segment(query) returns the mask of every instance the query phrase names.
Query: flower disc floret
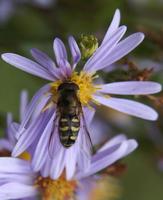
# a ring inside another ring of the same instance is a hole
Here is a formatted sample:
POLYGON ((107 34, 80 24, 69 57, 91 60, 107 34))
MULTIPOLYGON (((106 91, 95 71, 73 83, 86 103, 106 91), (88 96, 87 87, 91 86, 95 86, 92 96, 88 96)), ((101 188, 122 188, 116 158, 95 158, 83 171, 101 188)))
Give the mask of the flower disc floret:
MULTIPOLYGON (((76 72, 75 71, 69 79, 64 82, 72 82, 79 86, 78 96, 80 101, 83 106, 88 105, 92 100, 93 102, 93 97, 92 99, 93 93, 94 95, 99 88, 97 84, 96 87, 93 83, 93 80, 98 76, 92 75, 94 74, 89 74, 83 71, 79 72, 81 73, 76 72)), ((60 81, 53 82, 51 85, 51 89, 50 91, 53 95, 53 100, 55 103, 58 95, 57 91, 58 89, 58 87, 65 81, 58 80, 60 81)))
POLYGON ((40 176, 39 176, 35 182, 35 186, 39 188, 40 189, 44 200, 53 200, 53 199, 57 200, 61 200, 70 199, 74 197, 74 192, 77 186, 77 182, 72 180, 73 181, 68 181, 62 176, 58 179, 57 180, 53 180, 49 178, 44 178, 40 176))

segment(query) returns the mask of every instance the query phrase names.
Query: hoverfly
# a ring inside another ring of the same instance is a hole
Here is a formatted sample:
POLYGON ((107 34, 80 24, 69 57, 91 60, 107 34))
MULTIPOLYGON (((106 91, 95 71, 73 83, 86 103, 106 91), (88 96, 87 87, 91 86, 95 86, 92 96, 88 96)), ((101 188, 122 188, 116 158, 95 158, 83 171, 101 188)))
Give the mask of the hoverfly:
MULTIPOLYGON (((84 117, 82 106, 78 96, 79 86, 73 82, 69 81, 61 83, 57 89, 57 100, 53 101, 56 105, 56 110, 57 110, 55 119, 54 120, 54 130, 58 128, 58 134, 61 145, 66 148, 70 148, 77 140, 80 129, 84 130, 82 132, 84 139, 82 142, 84 145, 81 146, 81 149, 88 158, 90 154, 90 153, 95 151, 94 150, 93 145, 91 139, 86 123, 86 119, 84 117), (87 149, 84 147, 88 147, 87 149)), ((56 134, 52 134, 56 131, 52 131, 51 134, 49 141, 49 154, 52 159, 54 151, 54 147, 53 143, 56 138, 56 134)))
POLYGON ((60 141, 62 145, 66 148, 68 148, 72 146, 76 141, 78 136, 79 130, 80 132, 81 122, 80 120, 82 116, 85 126, 83 126, 85 136, 87 137, 87 144, 93 151, 93 147, 90 135, 88 130, 86 126, 86 122, 83 114, 82 107, 81 103, 78 97, 78 93, 79 87, 78 85, 72 82, 63 82, 58 88, 57 93, 58 91, 57 109, 58 115, 57 113, 58 119, 58 129, 60 141))
MULTIPOLYGON (((60 84, 57 89, 58 96, 56 100, 54 102, 56 105, 57 112, 54 121, 54 130, 57 128, 58 129, 59 139, 62 146, 66 148, 70 148, 76 141, 78 137, 78 134, 81 128, 83 129, 83 133, 85 138, 83 141, 88 148, 87 150, 83 149, 85 147, 81 146, 81 147, 85 152, 86 153, 88 149, 93 152, 94 151, 93 146, 89 132, 86 124, 86 120, 84 116, 81 103, 79 99, 78 94, 79 86, 73 82, 69 81, 60 84)), ((56 135, 52 133, 56 132, 52 131, 49 141, 49 154, 51 154, 50 158, 51 156, 52 158, 52 152, 54 152, 54 148, 53 142, 55 141, 56 135)))
POLYGON ((78 85, 72 82, 64 82, 66 83, 62 83, 58 88, 58 92, 59 96, 58 98, 57 107, 59 115, 58 128, 60 141, 63 146, 67 148, 72 146, 75 142, 77 138, 80 128, 80 116, 82 112, 82 109, 81 104, 78 98, 77 93, 79 89, 78 85))

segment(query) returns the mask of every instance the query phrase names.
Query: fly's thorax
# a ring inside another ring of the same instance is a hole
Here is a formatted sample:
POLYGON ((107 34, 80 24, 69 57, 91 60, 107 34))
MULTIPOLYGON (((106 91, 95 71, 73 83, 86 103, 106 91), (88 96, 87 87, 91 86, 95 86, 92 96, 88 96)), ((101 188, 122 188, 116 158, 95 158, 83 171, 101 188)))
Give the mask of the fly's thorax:
POLYGON ((52 94, 52 101, 57 104, 57 102, 61 103, 61 102, 66 104, 66 100, 69 103, 75 99, 79 102, 77 103, 84 106, 89 106, 91 102, 95 102, 94 101, 93 95, 97 92, 96 91, 100 89, 100 85, 94 85, 93 80, 94 82, 94 79, 98 78, 98 75, 93 74, 95 73, 90 74, 83 71, 79 72, 81 73, 75 72, 74 71, 69 79, 70 80, 63 81, 59 80, 55 82, 54 81, 51 85, 50 93, 52 94))
POLYGON ((77 85, 71 82, 61 84, 58 88, 58 97, 57 106, 60 113, 63 117, 67 115, 68 116, 72 116, 79 115, 81 109, 81 105, 77 95, 78 88, 79 89, 77 85))

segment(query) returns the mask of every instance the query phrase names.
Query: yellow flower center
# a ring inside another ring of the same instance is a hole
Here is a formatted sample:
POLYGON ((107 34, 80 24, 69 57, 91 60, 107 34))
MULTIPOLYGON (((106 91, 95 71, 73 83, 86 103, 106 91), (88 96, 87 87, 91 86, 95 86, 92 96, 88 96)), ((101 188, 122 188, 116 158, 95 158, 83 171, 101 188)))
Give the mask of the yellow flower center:
MULTIPOLYGON (((79 89, 78 94, 79 99, 82 105, 87 105, 92 101, 94 101, 92 97, 92 96, 99 88, 96 84, 96 87, 93 83, 93 79, 97 78, 98 77, 91 74, 88 74, 82 71, 82 72, 79 73, 75 72, 72 75, 69 80, 65 80, 68 82, 72 82, 78 85, 79 89)), ((51 85, 51 89, 50 91, 53 95, 53 101, 56 102, 57 102, 57 96, 58 96, 57 92, 59 85, 63 83, 60 79, 59 81, 53 82, 51 85)))
POLYGON ((121 188, 117 180, 112 177, 111 177, 105 176, 107 177, 104 177, 96 182, 96 184, 95 189, 94 187, 90 194, 90 199, 97 200, 112 200, 119 199, 119 198, 121 195, 121 188))
POLYGON ((53 180, 49 178, 44 178, 40 176, 40 178, 39 176, 35 182, 35 186, 39 188, 41 190, 42 198, 44 200, 69 200, 74 198, 74 193, 77 186, 77 182, 75 181, 68 181, 62 176, 58 179, 57 180, 53 180))
POLYGON ((31 155, 26 151, 24 152, 18 156, 18 158, 28 161, 32 160, 31 159, 31 155))

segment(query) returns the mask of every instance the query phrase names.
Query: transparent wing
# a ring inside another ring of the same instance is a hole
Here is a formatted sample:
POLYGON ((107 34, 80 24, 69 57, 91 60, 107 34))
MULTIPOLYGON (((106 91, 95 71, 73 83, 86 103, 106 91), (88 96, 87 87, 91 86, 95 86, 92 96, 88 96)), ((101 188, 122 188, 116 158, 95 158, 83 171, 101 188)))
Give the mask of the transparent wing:
POLYGON ((58 130, 58 116, 57 114, 54 120, 53 132, 52 130, 49 140, 48 148, 48 152, 50 159, 53 159, 55 154, 58 152, 56 151, 59 151, 61 145, 60 143, 58 133, 59 135, 58 130))
POLYGON ((94 149, 93 144, 91 139, 90 130, 88 126, 87 125, 86 120, 83 114, 82 115, 82 124, 81 124, 83 129, 83 133, 85 138, 84 138, 86 145, 86 149, 87 147, 92 154, 94 151, 94 149))

